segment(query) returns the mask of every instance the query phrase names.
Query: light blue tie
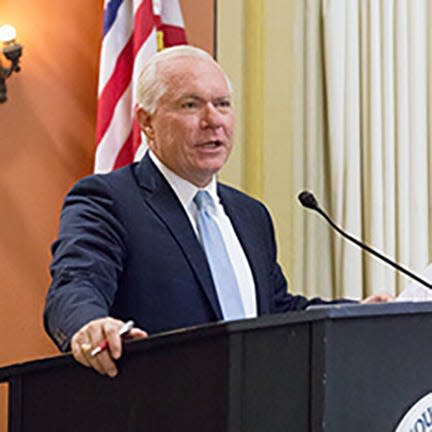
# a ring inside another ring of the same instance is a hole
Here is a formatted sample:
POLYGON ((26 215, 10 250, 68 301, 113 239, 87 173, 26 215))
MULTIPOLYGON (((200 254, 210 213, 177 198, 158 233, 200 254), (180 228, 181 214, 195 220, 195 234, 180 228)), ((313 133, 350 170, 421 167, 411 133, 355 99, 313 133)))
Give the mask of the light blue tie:
POLYGON ((198 209, 197 223, 202 245, 206 254, 222 311, 225 320, 234 320, 244 318, 245 316, 243 305, 233 267, 230 260, 221 232, 216 222, 209 212, 209 208, 214 205, 213 201, 210 195, 207 191, 198 191, 194 198, 194 201, 198 209))

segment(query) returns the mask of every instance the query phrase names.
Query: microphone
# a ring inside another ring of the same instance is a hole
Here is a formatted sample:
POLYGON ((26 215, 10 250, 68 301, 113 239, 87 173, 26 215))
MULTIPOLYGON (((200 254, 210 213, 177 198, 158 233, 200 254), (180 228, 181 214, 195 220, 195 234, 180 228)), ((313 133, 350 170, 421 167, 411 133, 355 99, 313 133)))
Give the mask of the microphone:
POLYGON ((340 234, 361 248, 374 255, 396 269, 401 272, 423 285, 432 290, 432 284, 421 278, 396 262, 392 261, 381 253, 347 233, 335 224, 332 220, 320 207, 316 199, 312 193, 308 191, 303 191, 297 196, 303 206, 319 213, 330 225, 333 228, 340 234))

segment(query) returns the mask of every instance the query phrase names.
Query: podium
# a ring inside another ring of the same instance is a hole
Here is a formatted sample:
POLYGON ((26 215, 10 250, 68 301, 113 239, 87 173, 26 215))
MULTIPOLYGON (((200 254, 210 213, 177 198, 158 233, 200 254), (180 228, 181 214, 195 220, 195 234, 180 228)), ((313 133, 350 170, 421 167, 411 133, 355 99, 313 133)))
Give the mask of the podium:
POLYGON ((126 344, 124 354, 119 363, 119 375, 112 380, 74 362, 70 355, 66 355, 0 368, 0 381, 9 383, 9 431, 116 432, 199 432, 334 432, 345 431, 356 432, 393 431, 413 404, 432 390, 431 360, 432 356, 432 303, 395 303, 374 305, 342 305, 226 323, 219 323, 155 335, 147 339, 126 344))

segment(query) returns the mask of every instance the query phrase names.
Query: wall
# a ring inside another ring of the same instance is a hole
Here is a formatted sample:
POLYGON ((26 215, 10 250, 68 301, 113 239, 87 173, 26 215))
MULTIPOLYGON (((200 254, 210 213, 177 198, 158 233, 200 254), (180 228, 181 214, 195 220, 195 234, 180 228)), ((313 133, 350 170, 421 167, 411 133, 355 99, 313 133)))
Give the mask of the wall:
MULTIPOLYGON (((8 364, 56 354, 56 349, 43 331, 42 316, 44 299, 50 280, 48 270, 50 259, 49 247, 56 235, 59 213, 65 193, 78 178, 91 172, 93 163, 96 107, 96 95, 103 1, 76 0, 67 3, 50 0, 1 0, 0 5, 0 24, 11 23, 17 28, 19 41, 24 47, 21 72, 7 80, 9 102, 0 105, 0 361, 0 367, 8 364)), ((213 47, 213 0, 197 1, 181 0, 189 42, 212 52, 213 47)))
POLYGON ((0 200, 0 271, 1 277, 0 310, 0 365, 55 353, 54 347, 43 332, 41 320, 44 296, 49 283, 48 264, 50 259, 49 246, 55 236, 62 197, 75 180, 91 171, 94 141, 98 52, 101 29, 102 6, 98 6, 89 13, 82 13, 88 4, 86 0, 77 0, 68 5, 67 15, 63 3, 46 0, 31 0, 13 0, 0 3, 0 18, 16 26, 20 41, 24 47, 21 72, 7 80, 9 101, 0 106, 0 200))
MULTIPOLYGON (((232 79, 235 90, 235 102, 238 121, 233 155, 221 174, 223 180, 259 196, 268 207, 274 219, 279 249, 279 261, 286 275, 292 275, 296 264, 293 237, 302 233, 296 233, 293 226, 293 211, 301 211, 295 200, 297 190, 293 190, 292 174, 296 168, 296 156, 293 152, 292 144, 300 130, 299 119, 304 108, 299 103, 302 99, 298 94, 303 88, 301 67, 303 55, 302 22, 301 12, 303 1, 269 0, 218 0, 218 58, 232 79), (246 156, 251 151, 259 154, 250 164, 246 156), (247 97, 254 94, 254 99, 247 97), (259 76, 259 81, 253 78, 259 76)), ((290 283, 290 290, 298 290, 299 284, 290 283)))

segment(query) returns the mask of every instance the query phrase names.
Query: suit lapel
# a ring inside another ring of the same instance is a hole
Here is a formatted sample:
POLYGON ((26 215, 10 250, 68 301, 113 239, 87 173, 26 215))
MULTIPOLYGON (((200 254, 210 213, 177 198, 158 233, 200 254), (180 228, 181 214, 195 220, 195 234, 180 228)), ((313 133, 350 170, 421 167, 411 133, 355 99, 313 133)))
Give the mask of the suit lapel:
POLYGON ((254 279, 257 296, 257 302, 259 314, 264 314, 269 312, 270 307, 268 293, 268 278, 262 257, 262 253, 257 246, 258 242, 254 241, 257 237, 256 231, 258 221, 253 218, 247 207, 238 204, 234 198, 234 194, 230 193, 230 191, 222 186, 218 186, 218 191, 223 206, 232 224, 242 246, 249 263, 254 279))
POLYGON ((144 191, 144 198, 148 204, 157 215, 165 224, 173 237, 183 251, 203 289, 212 307, 217 318, 222 320, 222 313, 219 304, 211 275, 204 252, 200 244, 181 203, 165 179, 153 163, 147 153, 136 168, 136 174, 138 183, 144 191))

